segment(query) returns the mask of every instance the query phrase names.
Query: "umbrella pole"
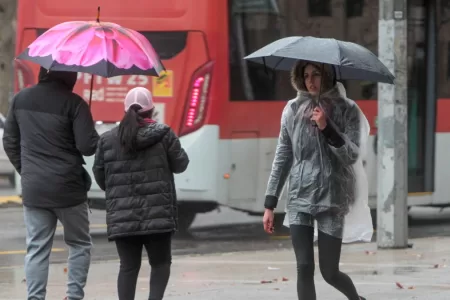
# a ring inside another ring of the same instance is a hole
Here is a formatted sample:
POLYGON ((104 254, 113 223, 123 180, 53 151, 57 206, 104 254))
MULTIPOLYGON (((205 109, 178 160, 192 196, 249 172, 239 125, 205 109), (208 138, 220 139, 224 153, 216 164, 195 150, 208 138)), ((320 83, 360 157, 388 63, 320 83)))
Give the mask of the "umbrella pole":
MULTIPOLYGON (((91 105, 93 92, 94 76, 96 75, 92 74, 91 78, 90 91, 90 96, 88 106, 89 104, 89 108, 91 108, 91 105)), ((100 23, 100 6, 98 6, 96 21, 98 23, 100 23)))
POLYGON ((89 108, 91 108, 92 97, 93 93, 93 92, 94 76, 93 73, 91 77, 90 91, 89 104, 89 108))
MULTIPOLYGON (((321 105, 320 104, 320 98, 322 90, 324 80, 324 72, 325 70, 324 65, 326 64, 322 63, 321 70, 321 82, 317 99, 315 102, 316 106, 322 109, 321 105)), ((314 127, 317 127, 316 121, 315 123, 314 121, 312 122, 314 127)))
POLYGON ((326 64, 322 63, 321 72, 321 84, 319 90, 318 98, 317 99, 317 106, 318 104, 319 108, 321 108, 320 103, 320 98, 323 86, 324 80, 325 65, 326 64))

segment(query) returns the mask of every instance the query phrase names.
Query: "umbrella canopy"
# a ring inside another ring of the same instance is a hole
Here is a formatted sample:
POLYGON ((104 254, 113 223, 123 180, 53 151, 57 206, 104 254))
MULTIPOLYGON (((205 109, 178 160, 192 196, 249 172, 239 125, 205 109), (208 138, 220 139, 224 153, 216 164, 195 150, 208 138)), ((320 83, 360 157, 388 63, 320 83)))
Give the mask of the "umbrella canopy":
POLYGON ((18 58, 28 60, 36 63, 49 70, 80 72, 88 73, 106 77, 111 77, 121 75, 141 75, 158 76, 164 69, 162 62, 150 43, 145 37, 136 31, 122 27, 115 23, 99 22, 72 21, 62 23, 51 28, 35 40, 18 58))
POLYGON ((244 59, 258 63, 265 64, 267 67, 278 70, 290 70, 298 60, 302 60, 328 64, 334 67, 337 79, 346 80, 363 80, 393 84, 395 78, 385 65, 380 61, 376 55, 364 47, 354 43, 332 39, 311 37, 294 36, 280 39, 269 44, 247 56, 244 59))

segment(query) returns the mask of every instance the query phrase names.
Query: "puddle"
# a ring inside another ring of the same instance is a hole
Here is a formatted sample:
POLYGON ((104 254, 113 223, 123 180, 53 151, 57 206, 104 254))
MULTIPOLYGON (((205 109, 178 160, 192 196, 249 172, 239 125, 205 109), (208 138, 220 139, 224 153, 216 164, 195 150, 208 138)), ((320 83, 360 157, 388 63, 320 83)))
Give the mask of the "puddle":
POLYGON ((405 275, 418 272, 420 271, 420 269, 416 267, 408 266, 398 266, 400 267, 389 268, 371 269, 357 270, 347 273, 354 275, 370 276, 385 275, 405 275))
POLYGON ((403 275, 412 273, 419 272, 419 268, 415 267, 407 266, 403 266, 405 267, 395 267, 393 271, 393 274, 398 275, 403 275))

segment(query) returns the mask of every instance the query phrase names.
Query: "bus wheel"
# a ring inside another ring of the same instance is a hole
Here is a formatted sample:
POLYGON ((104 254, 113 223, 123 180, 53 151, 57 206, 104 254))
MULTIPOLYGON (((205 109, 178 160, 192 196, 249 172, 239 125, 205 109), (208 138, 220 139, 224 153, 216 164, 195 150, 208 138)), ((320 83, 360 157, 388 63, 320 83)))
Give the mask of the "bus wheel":
POLYGON ((197 214, 196 212, 191 210, 185 209, 181 209, 181 205, 178 212, 178 233, 185 235, 188 233, 189 229, 193 222, 197 214))
POLYGON ((185 235, 189 235, 189 229, 194 221, 197 214, 202 213, 207 213, 215 210, 218 206, 217 202, 207 201, 180 201, 178 204, 178 234, 182 236, 185 235))

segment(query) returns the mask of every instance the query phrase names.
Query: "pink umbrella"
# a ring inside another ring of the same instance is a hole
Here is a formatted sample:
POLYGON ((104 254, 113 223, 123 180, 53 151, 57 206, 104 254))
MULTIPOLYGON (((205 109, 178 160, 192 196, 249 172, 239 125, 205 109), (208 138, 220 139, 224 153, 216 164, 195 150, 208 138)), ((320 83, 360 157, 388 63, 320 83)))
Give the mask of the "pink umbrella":
MULTIPOLYGON (((81 72, 93 74, 105 77, 112 77, 120 75, 139 75, 158 76, 165 69, 159 57, 148 40, 142 35, 134 30, 122 27, 116 23, 103 22, 99 21, 100 10, 99 6, 96 22, 74 21, 62 23, 51 28, 41 35, 20 54, 17 58, 35 62, 48 70, 81 72)), ((91 85, 91 96, 89 102, 91 104, 93 81, 92 76, 91 85)))

